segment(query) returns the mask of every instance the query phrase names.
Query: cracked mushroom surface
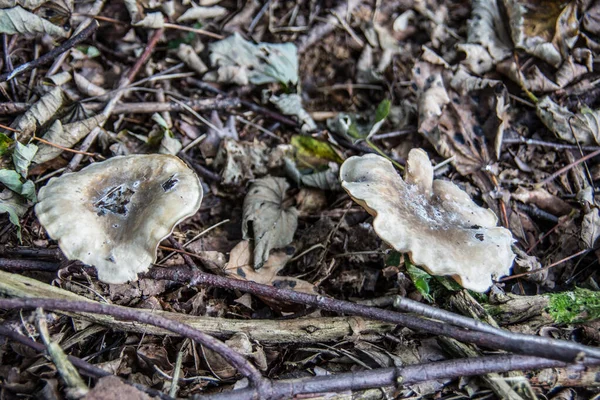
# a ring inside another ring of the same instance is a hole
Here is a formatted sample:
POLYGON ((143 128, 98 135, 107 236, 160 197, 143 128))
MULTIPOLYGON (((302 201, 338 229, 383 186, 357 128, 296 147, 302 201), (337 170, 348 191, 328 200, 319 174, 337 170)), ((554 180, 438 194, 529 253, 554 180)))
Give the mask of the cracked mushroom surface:
POLYGON ((177 157, 169 155, 152 154, 114 157, 106 161, 94 163, 78 172, 65 174, 60 177, 51 179, 38 193, 39 201, 35 208, 38 219, 52 239, 57 240, 62 251, 70 259, 75 259, 96 267, 99 279, 106 283, 123 283, 137 279, 137 274, 146 271, 156 259, 156 250, 161 240, 169 236, 176 225, 186 218, 196 214, 202 199, 202 188, 197 175, 177 157))
POLYGON ((509 274, 515 256, 511 249, 513 239, 510 230, 497 226, 497 217, 492 211, 478 206, 467 193, 450 181, 433 179, 433 168, 427 154, 422 149, 414 149, 409 152, 404 180, 397 174, 391 162, 383 157, 372 154, 352 157, 345 161, 340 170, 340 177, 343 187, 353 199, 374 216, 373 226, 379 237, 399 252, 408 253, 413 263, 424 268, 433 275, 450 275, 465 288, 480 292, 486 291, 492 284, 492 279, 509 274))

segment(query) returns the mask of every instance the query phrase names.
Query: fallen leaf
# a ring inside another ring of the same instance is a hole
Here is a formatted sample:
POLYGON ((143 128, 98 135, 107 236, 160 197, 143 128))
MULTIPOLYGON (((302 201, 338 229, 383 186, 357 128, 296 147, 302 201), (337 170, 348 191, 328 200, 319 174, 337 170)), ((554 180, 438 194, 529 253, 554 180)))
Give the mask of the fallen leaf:
POLYGON ((19 6, 7 9, 0 9, 0 33, 3 33, 11 35, 16 34, 48 34, 52 36, 60 37, 64 38, 68 36, 68 32, 46 20, 41 18, 35 14, 26 10, 19 6))
POLYGON ((271 250, 284 247, 291 243, 297 227, 298 211, 293 207, 284 208, 283 202, 285 198, 285 194, 289 186, 284 178, 267 177, 255 180, 252 184, 244 200, 242 230, 244 239, 254 239, 254 269, 260 269, 268 259, 271 250))
POLYGON ((277 107, 282 114, 296 117, 301 124, 301 132, 312 132, 318 129, 316 124, 310 115, 303 107, 300 95, 296 94, 282 94, 278 96, 274 95, 269 96, 269 101, 277 107))
POLYGON ((249 83, 259 85, 269 83, 280 83, 286 86, 295 85, 298 81, 298 59, 296 46, 292 43, 274 44, 265 43, 253 44, 243 39, 237 32, 228 38, 209 44, 211 66, 217 69, 216 74, 208 73, 204 78, 219 82, 236 83, 243 86, 249 83))
POLYGON ((222 185, 238 186, 247 181, 267 174, 268 150, 265 144, 256 140, 253 142, 242 142, 229 138, 225 138, 222 142, 214 162, 215 166, 222 167, 222 185))
MULTIPOLYGON (((71 148, 95 128, 106 121, 106 117, 103 113, 77 122, 64 125, 58 120, 54 122, 42 137, 46 141, 67 148, 71 148)), ((57 157, 64 151, 60 148, 43 143, 39 143, 38 151, 31 162, 39 164, 49 161, 57 157)))
POLYGON ((548 96, 546 96, 539 101, 536 106, 536 112, 540 119, 548 129, 556 135, 560 139, 574 144, 587 145, 594 143, 600 143, 600 110, 595 110, 585 109, 575 114, 565 107, 559 105, 548 96))
POLYGON ((18 141, 15 148, 13 152, 13 162, 15 169, 21 176, 26 177, 28 173, 28 169, 34 157, 38 150, 38 147, 34 144, 23 145, 18 141))
MULTIPOLYGON (((275 251, 270 254, 267 260, 261 268, 257 270, 253 267, 253 256, 252 247, 249 241, 244 240, 237 244, 231 251, 229 261, 225 267, 224 272, 228 275, 237 279, 250 281, 272 286, 282 289, 288 289, 313 294, 317 293, 317 287, 308 282, 297 278, 282 276, 278 275, 292 257, 295 249, 291 247, 281 251, 275 251)), ((263 299, 264 301, 269 302, 269 299, 263 299)), ((281 307, 281 304, 274 303, 281 307)))
POLYGON ((225 8, 220 6, 200 7, 195 6, 185 11, 177 20, 177 22, 199 21, 200 22, 209 19, 214 19, 222 17, 228 14, 228 10, 225 8))
POLYGON ((52 118, 62 106, 64 98, 60 87, 55 87, 45 94, 36 102, 23 114, 16 119, 11 125, 11 127, 19 132, 17 135, 19 141, 24 143, 30 140, 32 136, 36 131, 38 127, 42 126, 52 118))

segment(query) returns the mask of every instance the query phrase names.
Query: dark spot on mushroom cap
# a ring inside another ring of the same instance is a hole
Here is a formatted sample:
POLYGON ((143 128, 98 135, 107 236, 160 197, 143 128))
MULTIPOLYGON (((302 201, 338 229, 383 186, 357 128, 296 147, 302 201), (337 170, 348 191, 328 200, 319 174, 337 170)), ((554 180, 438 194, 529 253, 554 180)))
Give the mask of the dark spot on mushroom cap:
POLYGON ((174 175, 173 174, 170 178, 161 185, 164 191, 164 192, 168 192, 174 188, 177 184, 180 181, 174 177, 176 176, 174 175))
POLYGON ((484 241, 484 234, 482 233, 479 233, 475 234, 475 236, 478 240, 483 241, 484 241))
POLYGON ((104 196, 94 203, 96 210, 98 216, 102 216, 109 212, 116 214, 125 216, 128 212, 127 206, 130 202, 132 197, 135 193, 135 191, 123 184, 123 185, 116 186, 108 190, 108 191, 104 196))
POLYGON ((477 225, 473 225, 469 228, 474 229, 481 229, 481 226, 477 225))

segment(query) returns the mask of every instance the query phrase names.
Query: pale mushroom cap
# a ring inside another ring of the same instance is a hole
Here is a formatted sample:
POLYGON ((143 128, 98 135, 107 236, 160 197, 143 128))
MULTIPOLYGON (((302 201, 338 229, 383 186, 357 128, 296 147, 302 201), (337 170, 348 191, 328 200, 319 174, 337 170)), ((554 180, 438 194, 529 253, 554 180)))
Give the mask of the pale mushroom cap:
POLYGON ((51 238, 57 240, 62 251, 70 259, 76 259, 96 267, 99 280, 108 283, 124 283, 130 280, 136 280, 139 272, 147 271, 151 263, 155 261, 157 247, 161 240, 169 236, 176 225, 187 217, 194 215, 199 208, 202 198, 202 188, 197 176, 179 158, 169 155, 152 154, 115 157, 103 162, 97 162, 75 173, 65 174, 58 178, 52 178, 38 193, 39 201, 35 207, 36 214, 51 238))
POLYGON ((373 224, 376 233, 397 251, 409 254, 414 264, 421 266, 434 275, 451 275, 465 288, 481 292, 486 290, 492 285, 492 278, 508 274, 514 258, 511 248, 513 239, 509 230, 496 226, 497 218, 494 213, 475 204, 468 195, 452 182, 433 179, 433 170, 425 152, 420 149, 412 149, 407 164, 407 176, 404 181, 396 172, 391 162, 381 156, 370 154, 360 157, 352 157, 345 161, 340 170, 342 185, 349 195, 375 217, 373 224))

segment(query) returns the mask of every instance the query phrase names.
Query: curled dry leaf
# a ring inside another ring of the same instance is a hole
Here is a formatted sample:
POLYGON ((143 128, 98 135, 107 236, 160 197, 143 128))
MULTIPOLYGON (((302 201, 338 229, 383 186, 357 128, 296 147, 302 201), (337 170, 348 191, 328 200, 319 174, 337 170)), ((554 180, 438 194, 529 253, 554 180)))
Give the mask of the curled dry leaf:
POLYGON ((589 145, 595 143, 600 143, 600 110, 584 110, 577 113, 573 113, 565 107, 561 106, 556 103, 547 95, 537 103, 536 108, 537 114, 546 127, 555 134, 558 138, 573 144, 589 145))
MULTIPOLYGON (((249 241, 244 240, 237 244, 231 251, 229 261, 225 267, 224 273, 237 279, 251 281, 267 285, 274 286, 281 289, 288 289, 311 294, 317 293, 317 288, 309 282, 296 278, 277 275, 292 257, 295 249, 291 247, 271 253, 261 269, 255 270, 252 261, 253 257, 252 248, 249 241)), ((262 299, 267 302, 269 299, 262 299)))
POLYGON ((239 142, 239 136, 235 124, 235 118, 231 115, 229 116, 225 126, 222 122, 217 111, 213 110, 210 118, 211 126, 209 126, 206 137, 199 145, 202 155, 206 158, 212 158, 216 156, 220 145, 223 139, 227 138, 231 139, 235 142, 239 142))
POLYGON ((27 142, 36 131, 38 127, 43 125, 51 119, 63 105, 64 98, 60 87, 55 87, 45 94, 27 110, 24 114, 20 116, 12 123, 10 127, 18 131, 18 140, 22 142, 27 142))
POLYGON ((7 9, 0 9, 0 33, 11 34, 48 34, 52 36, 66 38, 69 32, 62 28, 57 26, 46 20, 41 18, 35 14, 26 10, 19 6, 7 9))
POLYGON ((202 197, 202 188, 196 175, 180 160, 175 156, 153 154, 114 157, 106 161, 95 163, 76 173, 71 173, 52 179, 38 193, 39 201, 35 208, 39 220, 51 238, 57 240, 62 251, 70 259, 75 259, 96 267, 99 279, 107 283, 122 283, 137 279, 137 273, 146 271, 156 257, 156 250, 159 242, 169 235, 177 224, 198 211, 202 197))
POLYGON ((317 130, 317 126, 316 124, 310 115, 303 107, 300 95, 296 94, 282 94, 278 96, 274 95, 270 96, 269 101, 275 105, 280 110, 282 114, 296 117, 301 124, 301 132, 311 132, 317 130))
MULTIPOLYGON (((58 120, 53 123, 42 138, 51 143, 62 147, 71 148, 97 126, 104 123, 106 116, 101 114, 76 122, 64 125, 58 120)), ((40 142, 38 151, 32 161, 36 163, 40 164, 58 157, 64 151, 60 148, 40 142)))
POLYGON ((177 56, 191 69, 201 75, 205 73, 208 69, 204 62, 200 58, 192 46, 184 43, 181 43, 178 48, 177 52, 177 56))
POLYGON ((283 203, 286 191, 290 187, 284 178, 267 177, 262 179, 258 179, 253 182, 244 200, 242 229, 244 239, 254 239, 254 269, 260 269, 267 260, 271 250, 284 247, 291 243, 297 227, 298 211, 293 207, 285 207, 283 203))
POLYGON ((38 8, 45 3, 50 0, 0 0, 0 8, 5 9, 12 8, 16 6, 20 6, 26 9, 30 10, 34 10, 38 8))
POLYGON ((514 257, 511 247, 513 239, 509 230, 496 226, 497 218, 492 211, 477 206, 468 195, 452 182, 433 179, 433 168, 427 155, 422 149, 412 149, 409 154, 405 179, 400 179, 390 161, 380 156, 371 154, 360 157, 352 157, 345 161, 340 172, 343 187, 351 197, 375 217, 373 224, 376 233, 397 251, 408 253, 413 263, 424 268, 433 275, 450 275, 465 288, 481 292, 487 290, 492 284, 492 278, 509 274, 514 257))
POLYGON ((213 19, 222 17, 227 15, 228 11, 225 7, 217 6, 204 7, 200 6, 201 7, 194 7, 190 8, 183 13, 177 20, 177 22, 202 21, 208 19, 213 19))

